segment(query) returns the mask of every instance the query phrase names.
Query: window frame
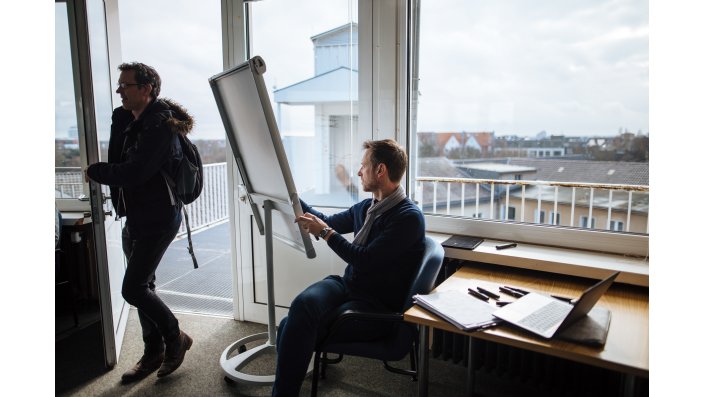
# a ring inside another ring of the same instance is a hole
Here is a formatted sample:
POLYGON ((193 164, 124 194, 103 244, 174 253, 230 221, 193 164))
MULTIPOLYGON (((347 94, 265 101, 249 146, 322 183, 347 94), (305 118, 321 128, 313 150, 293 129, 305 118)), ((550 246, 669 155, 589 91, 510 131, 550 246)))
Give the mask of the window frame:
MULTIPOLYGON (((550 245, 576 249, 648 257, 649 253, 649 234, 624 233, 595 229, 583 229, 546 224, 507 223, 495 220, 464 218, 455 216, 425 213, 427 232, 450 234, 481 235, 486 238, 511 240, 541 245, 550 245)), ((397 1, 398 9, 395 21, 404 21, 398 29, 400 42, 397 66, 398 80, 406 83, 399 85, 399 99, 404 98, 404 104, 399 106, 398 120, 403 120, 401 136, 409 154, 409 166, 406 179, 406 188, 412 200, 416 184, 416 170, 417 166, 416 153, 417 144, 414 118, 417 107, 419 72, 417 55, 419 54, 419 40, 420 0, 397 1)), ((386 76, 380 75, 375 80, 382 79, 386 76)), ((379 22, 374 20, 374 26, 379 26, 379 22)), ((364 14, 360 13, 360 25, 364 14)), ((383 116, 374 113, 373 118, 383 116)), ((360 0, 362 4, 371 0, 360 0)))

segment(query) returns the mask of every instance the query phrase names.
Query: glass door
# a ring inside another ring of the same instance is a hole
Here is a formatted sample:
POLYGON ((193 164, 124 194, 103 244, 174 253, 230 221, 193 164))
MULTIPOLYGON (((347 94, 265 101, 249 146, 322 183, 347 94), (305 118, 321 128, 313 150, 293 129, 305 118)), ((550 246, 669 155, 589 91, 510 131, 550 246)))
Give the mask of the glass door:
MULTIPOLYGON (((97 298, 103 337, 106 366, 111 367, 117 362, 128 313, 128 306, 121 296, 121 285, 125 267, 125 261, 121 246, 122 220, 116 219, 107 188, 92 182, 88 184, 83 180, 82 169, 91 164, 107 157, 107 145, 109 138, 112 107, 112 92, 108 49, 105 2, 99 0, 78 0, 56 3, 56 134, 56 155, 55 197, 57 208, 63 213, 64 223, 68 228, 81 226, 88 237, 86 250, 80 251, 87 266, 80 270, 79 278, 85 280, 86 296, 97 298)), ((71 238, 78 239, 80 234, 71 238)))

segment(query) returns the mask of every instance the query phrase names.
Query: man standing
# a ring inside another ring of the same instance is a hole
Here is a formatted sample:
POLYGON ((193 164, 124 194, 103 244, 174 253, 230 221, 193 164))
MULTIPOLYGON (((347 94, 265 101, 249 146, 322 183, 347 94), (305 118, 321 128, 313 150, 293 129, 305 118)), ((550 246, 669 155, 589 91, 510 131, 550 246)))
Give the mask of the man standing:
POLYGON ((183 155, 177 134, 188 134, 193 126, 193 119, 183 107, 171 101, 159 99, 161 80, 155 68, 137 62, 121 64, 117 91, 123 104, 113 111, 107 163, 101 162, 90 165, 86 171, 87 177, 101 184, 110 185, 111 197, 117 216, 127 217, 122 233, 123 250, 128 261, 122 287, 122 295, 126 301, 137 308, 145 346, 143 355, 134 367, 123 374, 122 379, 125 383, 141 379, 158 369, 157 377, 162 377, 171 373, 182 364, 186 351, 192 346, 192 339, 179 329, 178 320, 155 292, 155 273, 163 255, 177 233, 181 223, 181 203, 172 199, 163 172, 173 176, 183 155))
MULTIPOLYGON (((401 311, 409 287, 421 261, 424 249, 425 225, 423 215, 416 205, 409 199, 400 183, 408 162, 405 150, 392 139, 377 141, 366 141, 363 145, 365 151, 358 174, 363 190, 373 194, 373 199, 367 199, 340 213, 328 216, 314 210, 302 201, 305 214, 295 219, 310 233, 327 241, 328 246, 348 264, 343 276, 332 275, 308 287, 293 300, 287 317, 280 322, 277 338, 277 367, 272 396, 298 396, 317 342, 321 340, 332 321, 340 313, 347 309, 401 311), (341 235, 351 232, 356 233, 352 244, 341 235)), ((357 329, 350 329, 349 336, 357 340, 371 340, 388 333, 388 329, 357 329)), ((348 338, 342 335, 341 341, 348 338)))

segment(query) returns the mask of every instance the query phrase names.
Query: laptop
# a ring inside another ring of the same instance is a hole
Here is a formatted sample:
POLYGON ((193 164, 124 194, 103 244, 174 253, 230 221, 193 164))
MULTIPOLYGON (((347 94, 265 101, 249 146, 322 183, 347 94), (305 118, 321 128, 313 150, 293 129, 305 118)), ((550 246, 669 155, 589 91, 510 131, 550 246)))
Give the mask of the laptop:
POLYGON ((537 293, 529 293, 494 312, 493 315, 510 323, 548 339, 552 337, 558 331, 565 328, 584 316, 590 311, 603 294, 607 291, 620 272, 616 272, 585 290, 574 304, 562 301, 549 296, 537 293))

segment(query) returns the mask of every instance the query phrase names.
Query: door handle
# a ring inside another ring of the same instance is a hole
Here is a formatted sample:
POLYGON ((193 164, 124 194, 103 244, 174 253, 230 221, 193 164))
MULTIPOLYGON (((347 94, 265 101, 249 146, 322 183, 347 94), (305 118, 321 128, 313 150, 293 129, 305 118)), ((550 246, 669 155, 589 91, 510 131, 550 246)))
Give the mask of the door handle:
MULTIPOLYGON (((90 200, 90 198, 84 194, 81 194, 77 199, 80 201, 86 202, 90 200)), ((101 199, 103 204, 105 204, 107 200, 111 199, 111 197, 112 196, 108 195, 101 194, 101 199)))
POLYGON ((243 183, 238 185, 239 197, 240 201, 245 202, 246 202, 247 198, 247 192, 243 183))

